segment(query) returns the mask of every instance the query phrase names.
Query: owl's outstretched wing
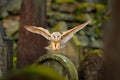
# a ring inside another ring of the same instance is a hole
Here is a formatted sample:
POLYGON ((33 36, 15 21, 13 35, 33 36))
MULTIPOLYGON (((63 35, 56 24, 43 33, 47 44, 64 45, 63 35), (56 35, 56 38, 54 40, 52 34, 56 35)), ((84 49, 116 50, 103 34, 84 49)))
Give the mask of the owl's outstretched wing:
POLYGON ((31 32, 36 33, 41 35, 47 39, 50 40, 50 35, 51 35, 48 30, 41 27, 31 26, 25 26, 26 29, 31 32))
POLYGON ((61 42, 63 45, 65 43, 72 38, 75 33, 82 29, 92 21, 90 20, 86 22, 71 29, 67 31, 63 32, 61 42))

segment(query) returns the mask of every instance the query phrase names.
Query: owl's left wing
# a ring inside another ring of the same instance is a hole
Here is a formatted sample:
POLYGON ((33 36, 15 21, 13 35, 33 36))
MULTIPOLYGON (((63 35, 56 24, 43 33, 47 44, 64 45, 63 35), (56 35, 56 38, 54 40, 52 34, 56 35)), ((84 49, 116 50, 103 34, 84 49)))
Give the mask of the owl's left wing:
POLYGON ((48 30, 41 27, 31 26, 25 26, 26 29, 31 32, 36 33, 41 35, 47 39, 50 40, 50 37, 51 35, 48 30))
POLYGON ((63 45, 65 43, 72 38, 75 33, 82 29, 92 21, 90 20, 86 22, 71 29, 67 31, 63 32, 61 42, 63 45))

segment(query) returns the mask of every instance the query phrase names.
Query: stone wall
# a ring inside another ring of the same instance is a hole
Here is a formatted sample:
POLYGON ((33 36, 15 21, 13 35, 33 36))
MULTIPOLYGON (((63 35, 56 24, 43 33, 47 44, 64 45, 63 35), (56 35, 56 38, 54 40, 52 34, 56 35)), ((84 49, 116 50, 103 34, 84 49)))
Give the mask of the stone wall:
POLYGON ((3 18, 9 15, 9 13, 16 14, 18 14, 19 13, 22 1, 23 0, 0 0, 0 18, 3 18))

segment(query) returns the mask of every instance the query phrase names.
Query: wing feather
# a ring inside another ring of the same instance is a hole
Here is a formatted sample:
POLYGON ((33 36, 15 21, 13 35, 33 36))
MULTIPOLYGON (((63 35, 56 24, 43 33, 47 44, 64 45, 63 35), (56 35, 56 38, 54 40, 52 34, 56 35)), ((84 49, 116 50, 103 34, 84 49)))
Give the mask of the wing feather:
POLYGON ((62 43, 64 44, 65 43, 72 38, 75 33, 82 29, 92 21, 90 20, 86 22, 71 29, 67 31, 63 32, 61 42, 62 43))
POLYGON ((50 40, 50 35, 51 35, 48 30, 41 27, 31 26, 25 26, 26 29, 31 32, 36 33, 41 35, 47 39, 50 40))

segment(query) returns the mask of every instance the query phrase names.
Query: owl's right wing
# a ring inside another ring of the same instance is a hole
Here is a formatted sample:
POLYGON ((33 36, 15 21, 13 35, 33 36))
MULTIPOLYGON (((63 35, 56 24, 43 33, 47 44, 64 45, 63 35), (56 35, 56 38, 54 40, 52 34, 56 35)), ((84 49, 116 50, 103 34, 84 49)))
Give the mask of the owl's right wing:
POLYGON ((36 33, 41 35, 47 39, 50 40, 50 37, 51 35, 48 30, 41 27, 31 26, 25 26, 26 29, 31 32, 36 33))

